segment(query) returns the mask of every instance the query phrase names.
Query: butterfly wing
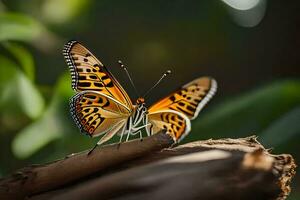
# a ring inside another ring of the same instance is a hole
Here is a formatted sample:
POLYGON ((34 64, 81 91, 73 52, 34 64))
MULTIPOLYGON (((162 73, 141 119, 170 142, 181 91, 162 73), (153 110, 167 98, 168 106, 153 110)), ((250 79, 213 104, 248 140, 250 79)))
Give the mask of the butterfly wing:
POLYGON ((78 127, 81 131, 93 137, 98 136, 109 131, 118 127, 123 127, 119 124, 125 124, 126 120, 130 114, 130 111, 121 103, 109 96, 95 91, 84 91, 79 93, 72 97, 70 101, 71 113, 73 119, 78 127))
POLYGON ((174 140, 174 141, 178 142, 182 139, 183 139, 185 135, 189 133, 191 128, 190 120, 183 114, 177 111, 171 110, 160 110, 160 111, 149 113, 148 118, 149 121, 151 125, 146 127, 146 131, 147 131, 149 135, 151 135, 160 131, 161 130, 166 130, 166 133, 170 135, 174 140))
POLYGON ((195 119, 198 115, 200 111, 205 105, 212 97, 215 93, 217 89, 217 84, 215 80, 211 78, 207 77, 202 77, 192 81, 159 101, 149 108, 148 121, 153 125, 152 130, 147 129, 148 133, 155 133, 162 129, 162 128, 167 129, 167 133, 169 133, 176 141, 180 141, 190 130, 190 120, 195 119))
POLYGON ((205 105, 212 97, 215 93, 217 89, 217 84, 215 80, 211 78, 207 77, 202 77, 192 81, 159 101, 149 108, 149 113, 154 112, 161 110, 174 110, 184 114, 190 119, 195 119, 198 115, 200 111, 205 105))
POLYGON ((86 48, 77 41, 72 40, 67 43, 64 48, 63 53, 67 64, 71 72, 72 80, 72 87, 76 92, 92 90, 100 92, 113 98, 125 105, 128 109, 132 110, 133 106, 129 96, 118 82, 114 77, 100 61, 86 48))

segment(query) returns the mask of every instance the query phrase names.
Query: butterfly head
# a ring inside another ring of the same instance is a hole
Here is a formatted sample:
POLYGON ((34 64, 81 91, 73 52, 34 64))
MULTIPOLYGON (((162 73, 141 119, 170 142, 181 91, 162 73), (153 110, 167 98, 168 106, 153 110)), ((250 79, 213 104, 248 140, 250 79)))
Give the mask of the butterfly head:
POLYGON ((145 99, 143 97, 139 97, 136 101, 137 106, 138 105, 145 104, 145 99))
POLYGON ((137 110, 143 113, 141 114, 144 115, 148 113, 148 110, 146 106, 145 105, 145 99, 141 97, 139 97, 136 102, 137 104, 137 110))

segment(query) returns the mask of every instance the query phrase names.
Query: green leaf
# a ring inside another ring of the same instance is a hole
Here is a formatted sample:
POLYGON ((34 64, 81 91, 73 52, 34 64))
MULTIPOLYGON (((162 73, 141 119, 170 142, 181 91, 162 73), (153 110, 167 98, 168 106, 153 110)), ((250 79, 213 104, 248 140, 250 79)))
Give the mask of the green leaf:
POLYGON ((6 114, 10 114, 14 113, 16 115, 20 114, 20 112, 26 114, 30 118, 34 119, 41 115, 44 109, 44 104, 45 104, 44 100, 42 96, 38 90, 32 83, 24 74, 23 72, 19 70, 17 66, 10 60, 0 55, 0 109, 3 116, 5 112, 6 114))
POLYGON ((224 137, 239 137, 248 136, 254 134, 258 135, 276 119, 288 111, 300 104, 300 81, 294 81, 283 81, 271 84, 267 86, 236 98, 229 100, 216 106, 209 112, 201 115, 201 113, 196 121, 192 125, 192 131, 186 139, 185 141, 189 141, 198 139, 224 137))
POLYGON ((43 28, 40 23, 35 20, 32 18, 26 15, 18 13, 6 12, 2 12, 4 13, 0 13, 0 41, 14 40, 27 41, 31 41, 40 36, 43 32, 43 28))
POLYGON ((26 158, 30 156, 50 142, 62 136, 61 134, 63 133, 64 127, 58 108, 60 103, 61 103, 59 97, 55 97, 52 101, 49 107, 46 111, 41 118, 31 124, 18 133, 14 139, 12 145, 12 150, 15 156, 22 159, 26 158))
POLYGON ((64 134, 68 134, 74 130, 74 126, 71 125, 69 114, 68 99, 73 93, 70 86, 70 79, 68 73, 68 77, 65 75, 61 77, 56 87, 54 95, 47 109, 44 113, 39 119, 23 129, 24 130, 20 131, 14 139, 12 145, 12 150, 15 156, 19 158, 24 159, 29 157, 48 144, 53 141, 64 136, 64 134))
POLYGON ((18 61, 24 72, 31 81, 34 81, 35 77, 34 61, 32 56, 30 52, 27 49, 20 45, 15 43, 10 43, 6 42, 2 44, 7 50, 11 52, 18 61))
POLYGON ((41 95, 37 88, 29 81, 25 75, 19 72, 15 84, 16 82, 16 89, 19 93, 15 95, 18 96, 19 102, 24 111, 30 118, 34 119, 40 116, 44 109, 44 100, 41 95))
POLYGON ((276 153, 280 153, 285 152, 293 153, 294 159, 299 162, 300 157, 299 150, 298 152, 299 147, 300 135, 300 107, 298 106, 285 114, 278 119, 273 122, 270 126, 263 131, 262 132, 260 137, 259 138, 262 143, 268 148, 274 148, 274 152, 276 153))
POLYGON ((42 8, 42 13, 44 14, 44 18, 49 22, 58 24, 65 23, 73 19, 77 16, 82 14, 89 6, 91 2, 90 0, 84 0, 86 1, 78 0, 67 0, 63 1, 59 0, 46 0, 43 5, 42 8))
POLYGON ((296 140, 300 141, 300 111, 300 107, 296 107, 296 108, 285 114, 277 120, 274 121, 266 130, 262 131, 260 138, 260 141, 266 145, 272 147, 276 147, 282 144, 287 143, 288 140, 299 138, 296 140))

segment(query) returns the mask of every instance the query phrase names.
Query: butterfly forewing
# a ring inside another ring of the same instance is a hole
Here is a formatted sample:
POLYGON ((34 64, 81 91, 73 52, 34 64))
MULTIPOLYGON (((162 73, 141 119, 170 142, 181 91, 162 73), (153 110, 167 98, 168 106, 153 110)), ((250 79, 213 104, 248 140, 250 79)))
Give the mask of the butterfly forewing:
POLYGON ((207 77, 203 77, 194 80, 162 99, 149 108, 149 113, 154 112, 161 110, 168 110, 168 109, 172 110, 177 111, 185 115, 190 119, 194 119, 198 116, 199 112, 203 107, 212 97, 215 94, 217 87, 216 81, 214 79, 207 77))
POLYGON ((90 91, 84 91, 75 95, 70 101, 71 113, 74 120, 81 131, 84 132, 93 137, 104 133, 111 129, 115 125, 126 120, 130 114, 130 111, 119 102, 106 95, 102 94, 98 92, 90 91))
POLYGON ((153 125, 151 130, 147 129, 148 133, 156 133, 162 129, 166 129, 167 133, 171 135, 177 143, 181 140, 187 135, 190 130, 190 120, 196 118, 201 110, 204 106, 212 97, 215 93, 217 88, 217 84, 215 80, 211 78, 207 77, 203 77, 194 80, 159 101, 149 108, 148 121, 153 125))
POLYGON ((83 91, 91 90, 100 92, 109 96, 117 100, 123 104, 129 109, 132 109, 132 103, 128 95, 119 83, 100 61, 87 49, 77 41, 69 41, 65 46, 63 51, 66 62, 70 68, 72 79, 72 88, 78 92, 83 91))

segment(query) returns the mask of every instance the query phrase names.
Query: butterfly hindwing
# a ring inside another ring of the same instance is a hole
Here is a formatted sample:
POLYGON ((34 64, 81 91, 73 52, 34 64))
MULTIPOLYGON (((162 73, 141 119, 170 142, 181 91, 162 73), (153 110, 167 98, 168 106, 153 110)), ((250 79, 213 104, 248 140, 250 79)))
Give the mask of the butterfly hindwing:
POLYGON ((72 82, 72 88, 78 92, 91 90, 100 92, 113 98, 119 101, 124 104, 127 108, 132 109, 132 103, 128 95, 122 87, 109 71, 106 68, 91 52, 78 42, 73 40, 67 43, 64 48, 63 53, 67 64, 71 72, 72 82))
POLYGON ((153 113, 150 113, 148 116, 149 124, 150 122, 151 126, 147 126, 147 132, 151 134, 159 132, 161 130, 165 130, 167 134, 169 134, 174 140, 174 141, 178 142, 182 139, 183 139, 186 134, 188 134, 191 128, 190 120, 183 114, 179 112, 171 110, 162 111, 164 110, 153 113))
POLYGON ((110 130, 114 125, 119 124, 126 121, 126 120, 130 114, 130 112, 126 107, 116 100, 107 95, 101 94, 100 92, 90 91, 84 91, 77 94, 71 98, 70 103, 71 110, 71 114, 76 124, 81 131, 93 137, 97 136, 106 132, 110 130))
POLYGON ((166 97, 162 99, 149 108, 149 113, 154 112, 161 110, 168 110, 168 109, 172 110, 177 111, 185 115, 190 119, 193 119, 197 117, 200 111, 204 106, 212 97, 215 93, 217 88, 217 84, 215 80, 211 78, 207 77, 203 77, 196 79, 185 85, 181 88, 172 93, 166 97))

